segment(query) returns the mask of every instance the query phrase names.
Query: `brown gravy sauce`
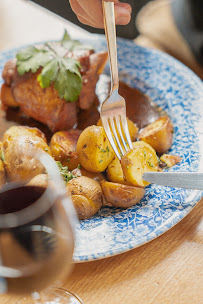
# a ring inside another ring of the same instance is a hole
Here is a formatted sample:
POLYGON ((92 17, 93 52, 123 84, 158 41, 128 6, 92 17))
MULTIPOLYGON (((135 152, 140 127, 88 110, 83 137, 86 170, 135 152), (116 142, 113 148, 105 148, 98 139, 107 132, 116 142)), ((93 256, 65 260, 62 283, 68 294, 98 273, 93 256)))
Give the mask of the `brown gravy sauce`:
MULTIPOLYGON (((156 120, 160 116, 159 112, 147 96, 137 89, 132 88, 121 81, 119 87, 119 92, 121 96, 123 96, 126 101, 127 117, 137 124, 138 127, 141 128, 156 120)), ((0 107, 0 140, 2 140, 4 133, 8 129, 12 126, 25 125, 32 127, 36 127, 40 129, 46 135, 48 142, 52 135, 52 134, 48 127, 37 121, 33 119, 28 117, 18 109, 9 108, 6 111, 0 107)), ((99 113, 100 104, 108 95, 110 84, 109 86, 109 81, 105 81, 105 82, 101 80, 97 94, 94 105, 88 110, 81 110, 78 114, 78 123, 76 127, 82 130, 88 126, 96 124, 100 116, 99 113)))

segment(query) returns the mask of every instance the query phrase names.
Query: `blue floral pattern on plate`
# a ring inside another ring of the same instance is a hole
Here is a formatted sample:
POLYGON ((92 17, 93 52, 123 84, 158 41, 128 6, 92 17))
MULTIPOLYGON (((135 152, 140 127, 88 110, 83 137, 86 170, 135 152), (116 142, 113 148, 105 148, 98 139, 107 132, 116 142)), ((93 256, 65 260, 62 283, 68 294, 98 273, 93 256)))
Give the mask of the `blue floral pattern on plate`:
MULTIPOLYGON (((169 170, 173 171, 203 171, 202 153, 203 147, 200 143, 203 143, 203 88, 201 80, 190 70, 182 64, 173 58, 161 52, 141 47, 126 39, 118 39, 118 55, 120 79, 131 86, 139 89, 150 97, 157 105, 162 107, 170 117, 174 125, 174 141, 169 153, 181 156, 183 161, 169 170)), ((151 185, 146 188, 146 194, 142 200, 136 205, 126 210, 115 208, 102 208, 98 214, 91 218, 80 222, 76 229, 76 245, 73 260, 76 262, 81 262, 99 259, 112 256, 129 250, 135 248, 152 240, 167 231, 187 215, 202 197, 202 191, 198 191, 166 187, 155 185, 151 185)), ((106 48, 106 41, 104 36, 98 35, 92 35, 88 42, 94 46, 98 51, 106 48)), ((13 49, 6 52, 0 53, 0 75, 6 61, 15 56, 17 49, 13 49)), ((105 73, 109 74, 109 64, 105 69, 105 73)), ((0 86, 3 80, 0 77, 0 86)))

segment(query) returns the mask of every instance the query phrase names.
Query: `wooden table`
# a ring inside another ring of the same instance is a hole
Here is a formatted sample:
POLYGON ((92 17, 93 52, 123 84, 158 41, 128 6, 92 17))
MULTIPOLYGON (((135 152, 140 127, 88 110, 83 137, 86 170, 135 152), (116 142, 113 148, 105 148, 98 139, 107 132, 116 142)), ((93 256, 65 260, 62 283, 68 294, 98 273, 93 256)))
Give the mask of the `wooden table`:
MULTIPOLYGON (((198 304, 203 303, 203 199, 193 210, 190 214, 168 232, 151 242, 145 245, 126 253, 110 258, 98 261, 78 264, 75 265, 72 273, 64 286, 70 290, 74 291, 81 297, 85 304, 157 304, 198 304)), ((40 41, 44 39, 56 39, 60 38, 63 32, 64 28, 70 28, 75 37, 79 34, 81 30, 60 18, 25 1, 19 0, 0 0, 0 51, 35 41, 40 41)), ((7 295, 2 295, 0 298, 0 304, 14 304, 16 299, 7 295)), ((84 35, 88 34, 84 31, 84 35)))

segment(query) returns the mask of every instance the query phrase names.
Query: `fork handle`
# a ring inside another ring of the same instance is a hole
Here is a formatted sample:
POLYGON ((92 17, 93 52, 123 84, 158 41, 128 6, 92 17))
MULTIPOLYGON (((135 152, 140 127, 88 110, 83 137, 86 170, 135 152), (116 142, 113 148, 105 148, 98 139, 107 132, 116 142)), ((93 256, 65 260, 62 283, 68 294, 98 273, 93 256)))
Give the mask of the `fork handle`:
POLYGON ((111 72, 111 93, 114 89, 118 89, 119 82, 118 73, 117 53, 116 34, 115 16, 114 9, 114 2, 107 2, 103 0, 102 1, 103 8, 104 22, 104 27, 107 41, 109 58, 110 62, 111 72))

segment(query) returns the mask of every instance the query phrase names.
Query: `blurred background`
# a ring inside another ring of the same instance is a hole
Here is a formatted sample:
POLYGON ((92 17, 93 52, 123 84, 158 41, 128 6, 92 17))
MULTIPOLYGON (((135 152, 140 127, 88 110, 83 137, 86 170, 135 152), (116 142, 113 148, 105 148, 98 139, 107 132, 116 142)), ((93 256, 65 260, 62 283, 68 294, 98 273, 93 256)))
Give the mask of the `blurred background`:
MULTIPOLYGON (((117 36, 135 40, 136 44, 142 46, 160 50, 167 53, 181 61, 196 73, 203 80, 203 69, 201 64, 203 56, 202 27, 195 29, 192 22, 190 14, 188 23, 190 30, 188 30, 188 26, 183 27, 187 14, 183 12, 183 7, 189 13, 189 6, 183 6, 184 3, 197 4, 197 12, 201 22, 202 19, 203 5, 203 0, 123 0, 120 1, 129 3, 132 7, 132 15, 131 22, 125 26, 117 26, 117 36), (179 18, 174 19, 174 13, 179 14, 179 18), (170 2, 175 5, 172 13, 170 2), (178 11, 175 4, 179 5, 183 5, 178 11), (137 28, 134 24, 136 19, 137 28), (185 29, 181 32, 181 27, 185 29)), ((0 0, 0 50, 4 50, 10 48, 20 46, 26 42, 27 44, 47 40, 54 40, 61 39, 64 29, 71 30, 74 35, 74 39, 81 37, 81 32, 86 37, 91 33, 104 33, 102 29, 97 29, 84 25, 80 23, 70 7, 69 0, 0 0)))
MULTIPOLYGON (((100 29, 96 29, 89 26, 83 24, 79 22, 76 16, 71 9, 70 5, 68 0, 30 0, 38 4, 68 20, 81 27, 90 32, 99 33, 104 33, 104 31, 100 29)), ((137 37, 138 36, 138 32, 135 25, 135 20, 136 16, 139 11, 146 3, 150 1, 151 0, 120 0, 120 2, 128 2, 132 7, 132 16, 131 21, 128 25, 124 26, 117 26, 117 35, 120 37, 128 38, 129 39, 133 39, 137 37)))

